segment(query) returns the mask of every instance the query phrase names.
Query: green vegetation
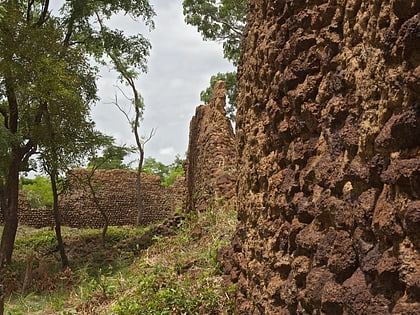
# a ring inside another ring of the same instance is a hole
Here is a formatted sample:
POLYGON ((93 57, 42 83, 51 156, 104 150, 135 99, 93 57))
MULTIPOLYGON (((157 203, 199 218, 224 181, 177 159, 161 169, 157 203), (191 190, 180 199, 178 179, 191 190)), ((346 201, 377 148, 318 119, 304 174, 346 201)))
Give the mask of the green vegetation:
POLYGON ((114 169, 129 169, 130 167, 129 165, 124 163, 124 159, 126 158, 128 154, 134 152, 134 149, 129 147, 123 146, 118 146, 114 144, 114 139, 110 138, 108 142, 104 144, 103 148, 100 153, 94 152, 90 158, 88 164, 88 169, 103 169, 107 170, 114 169))
POLYGON ((37 176, 33 179, 24 177, 20 179, 20 187, 28 200, 29 204, 33 208, 52 208, 53 202, 53 197, 51 187, 51 180, 47 177, 41 176, 37 176))
POLYGON ((25 227, 19 227, 16 245, 15 263, 8 267, 8 277, 5 281, 14 287, 13 293, 6 298, 6 314, 59 314, 63 315, 78 314, 232 314, 234 287, 226 287, 222 279, 220 266, 216 260, 217 251, 228 243, 237 223, 235 210, 215 206, 207 212, 185 219, 179 227, 159 228, 155 225, 145 228, 110 227, 107 234, 107 247, 101 247, 101 231, 94 229, 75 229, 63 228, 63 233, 69 257, 70 267, 64 270, 60 269, 59 256, 55 249, 56 240, 53 231, 46 229, 37 230, 25 227), (23 275, 32 258, 32 281, 25 294, 21 293, 23 275))
POLYGON ((172 186, 175 180, 179 176, 184 176, 184 169, 183 167, 184 161, 178 154, 175 158, 174 162, 169 165, 164 164, 151 157, 147 157, 144 161, 142 171, 148 174, 155 174, 161 178, 161 182, 163 186, 172 186))
POLYGON ((248 6, 248 1, 244 0, 223 0, 219 1, 209 0, 184 0, 183 4, 185 19, 186 23, 195 26, 202 35, 205 40, 219 41, 223 43, 224 53, 225 58, 231 61, 236 65, 239 59, 240 55, 242 35, 245 27, 245 23, 248 6))
MULTIPOLYGON (((241 43, 245 25, 248 8, 248 1, 244 0, 223 0, 219 1, 209 0, 184 0, 183 3, 184 14, 186 23, 197 27, 197 29, 202 35, 204 40, 209 40, 223 43, 224 57, 228 60, 232 62, 235 67, 238 64, 241 52, 241 43)), ((227 112, 229 117, 233 122, 235 120, 237 89, 236 84, 236 72, 230 72, 226 73, 219 73, 211 77, 210 82, 210 86, 200 94, 201 100, 207 103, 210 101, 215 82, 219 80, 224 80, 228 95, 227 112)))
MULTIPOLYGON (((0 245, 0 264, 11 263, 17 225, 19 173, 31 169, 38 164, 50 178, 53 195, 53 205, 58 240, 60 244, 60 226, 57 202, 59 192, 58 179, 68 169, 82 163, 91 152, 97 150, 103 143, 104 137, 96 130, 90 115, 90 108, 98 99, 96 82, 98 69, 92 62, 92 57, 99 65, 111 64, 121 81, 133 88, 133 83, 139 74, 146 71, 146 63, 151 45, 141 34, 127 35, 121 30, 112 28, 107 25, 113 16, 123 14, 144 22, 151 29, 153 25, 154 10, 148 1, 110 0, 106 1, 88 0, 62 1, 62 8, 58 11, 51 10, 50 5, 51 1, 44 0, 18 1, 4 1, 0 7, 0 198, 0 205, 5 214, 5 224, 0 245)), ((138 126, 143 108, 136 89, 135 102, 138 126)))

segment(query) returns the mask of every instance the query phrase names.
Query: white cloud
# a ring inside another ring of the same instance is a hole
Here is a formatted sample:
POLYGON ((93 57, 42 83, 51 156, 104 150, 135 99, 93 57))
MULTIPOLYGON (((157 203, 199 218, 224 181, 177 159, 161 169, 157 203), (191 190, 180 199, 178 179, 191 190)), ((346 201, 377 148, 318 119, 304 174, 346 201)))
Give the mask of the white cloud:
MULTIPOLYGON (((190 119, 195 114, 195 107, 201 104, 199 96, 201 91, 208 86, 211 75, 221 72, 232 71, 233 67, 230 63, 223 59, 222 46, 214 42, 204 41, 194 27, 185 24, 182 10, 182 0, 149 0, 156 12, 155 23, 155 29, 149 33, 148 28, 144 26, 142 21, 135 22, 128 16, 120 15, 112 20, 112 26, 122 29, 129 34, 141 33, 151 41, 152 48, 148 64, 148 73, 140 76, 137 86, 144 98, 146 107, 140 134, 148 134, 152 128, 157 128, 155 136, 147 143, 145 148, 146 156, 151 156, 164 163, 168 164, 172 162, 176 154, 183 156, 187 149, 190 119)), ((101 78, 97 82, 101 99, 92 109, 92 116, 96 123, 99 130, 116 138, 117 144, 134 144, 134 139, 127 120, 112 103, 118 90, 115 86, 117 82, 117 74, 108 68, 103 68, 100 74, 101 78)), ((130 105, 121 94, 117 97, 121 105, 130 105)), ((55 12, 61 5, 62 1, 53 2, 55 12)))
MULTIPOLYGON (((152 44, 152 49, 148 64, 148 73, 141 76, 137 82, 138 88, 144 98, 146 106, 141 134, 148 134, 152 128, 157 128, 156 135, 147 143, 145 148, 146 156, 151 156, 164 163, 168 164, 172 162, 176 154, 183 156, 187 149, 190 119, 195 114, 195 107, 201 104, 199 97, 201 91, 207 87, 211 75, 221 72, 233 71, 232 65, 223 59, 222 46, 216 43, 202 40, 200 34, 192 27, 185 24, 182 12, 182 0, 151 0, 157 14, 155 21, 156 29, 150 33, 143 27, 137 25, 126 16, 119 17, 115 22, 118 27, 126 29, 130 32, 142 29, 144 36, 148 37, 152 44)), ((116 81, 116 74, 106 70, 101 73, 102 77, 98 84, 102 101, 93 109, 93 116, 99 129, 117 138, 117 142, 130 144, 134 143, 129 126, 123 115, 111 104, 117 91, 115 87, 116 81)), ((122 95, 118 95, 120 102, 128 104, 122 95)))
POLYGON ((176 153, 175 149, 172 147, 165 147, 167 148, 163 148, 159 150, 159 154, 165 156, 170 156, 172 159, 176 153))

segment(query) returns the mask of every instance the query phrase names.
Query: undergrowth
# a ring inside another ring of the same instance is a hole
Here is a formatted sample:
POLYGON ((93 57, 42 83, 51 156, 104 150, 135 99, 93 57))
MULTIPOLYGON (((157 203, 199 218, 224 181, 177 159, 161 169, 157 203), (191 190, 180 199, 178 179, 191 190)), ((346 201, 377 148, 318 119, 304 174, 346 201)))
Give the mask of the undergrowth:
POLYGON ((236 225, 236 212, 224 206, 186 218, 172 233, 152 234, 153 226, 146 228, 110 227, 107 236, 106 248, 101 246, 101 230, 89 229, 78 230, 65 228, 63 232, 71 267, 61 271, 54 233, 48 229, 34 230, 18 233, 15 251, 15 263, 6 272, 6 285, 14 291, 7 297, 5 314, 57 314, 61 315, 78 314, 120 314, 124 315, 145 314, 233 314, 234 287, 227 287, 221 275, 221 268, 216 259, 218 250, 229 243, 232 234, 236 225), (29 266, 32 266, 32 280, 29 287, 22 293, 23 277, 29 266))

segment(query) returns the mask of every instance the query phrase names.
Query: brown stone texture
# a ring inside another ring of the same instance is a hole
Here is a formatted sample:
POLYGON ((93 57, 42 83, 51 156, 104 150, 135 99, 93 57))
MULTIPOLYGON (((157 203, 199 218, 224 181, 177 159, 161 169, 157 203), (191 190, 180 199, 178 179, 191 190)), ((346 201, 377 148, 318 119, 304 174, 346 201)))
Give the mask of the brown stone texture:
MULTIPOLYGON (((127 225, 136 225, 137 216, 136 181, 136 173, 132 171, 116 169, 118 170, 98 170, 93 177, 92 181, 101 205, 106 212, 110 220, 110 225, 120 226, 127 225)), ((103 219, 93 200, 85 181, 79 179, 86 179, 87 171, 82 169, 75 169, 68 174, 70 184, 63 195, 59 197, 59 206, 62 219, 62 225, 79 228, 88 227, 98 228, 103 226, 103 219)), ((161 186, 159 176, 142 174, 144 210, 142 224, 146 225, 152 222, 165 219, 180 209, 185 209, 185 198, 186 194, 185 177, 176 178, 174 184, 170 187, 161 186)), ((53 227, 55 224, 53 210, 42 208, 31 208, 24 194, 20 192, 19 199, 18 219, 20 224, 38 228, 45 227, 53 227)), ((4 222, 0 212, 0 223, 4 222)))
POLYGON ((225 106, 226 102, 226 92, 223 81, 219 81, 215 85, 212 98, 208 105, 201 105, 196 108, 196 112, 190 123, 190 132, 186 168, 187 203, 186 208, 187 211, 203 211, 212 206, 217 198, 222 198, 228 200, 234 196, 236 185, 236 160, 235 137, 230 120, 226 116, 225 106))
POLYGON ((225 251, 226 270, 238 284, 236 303, 237 314, 360 314, 372 315, 420 313, 420 26, 420 0, 251 0, 238 76, 239 90, 236 134, 239 154, 238 207, 240 221, 229 256, 225 251))
MULTIPOLYGON (((107 215, 110 221, 110 225, 120 226, 125 225, 136 225, 137 215, 136 176, 136 172, 127 170, 115 169, 117 170, 96 170, 92 178, 92 182, 100 205, 107 215)), ((90 227, 97 228, 103 226, 103 219, 94 201, 85 181, 89 171, 82 169, 76 169, 67 174, 70 183, 65 192, 60 198, 59 203, 63 224, 72 227, 90 227)), ((146 225, 154 221, 161 220, 166 218, 175 212, 176 208, 179 204, 179 199, 173 193, 173 188, 161 186, 159 176, 142 174, 142 189, 143 207, 142 224, 146 225)))
MULTIPOLYGON (((54 226, 54 215, 52 209, 40 208, 31 208, 31 207, 24 193, 20 192, 19 193, 18 214, 18 218, 19 224, 35 227, 35 228, 50 227, 54 226)), ((3 224, 4 222, 3 214, 0 212, 0 223, 3 224)))

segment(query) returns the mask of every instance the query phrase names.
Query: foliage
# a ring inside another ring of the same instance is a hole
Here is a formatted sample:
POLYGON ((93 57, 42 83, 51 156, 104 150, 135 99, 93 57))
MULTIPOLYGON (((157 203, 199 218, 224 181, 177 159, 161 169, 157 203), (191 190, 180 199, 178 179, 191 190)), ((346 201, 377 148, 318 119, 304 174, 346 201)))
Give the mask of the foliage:
POLYGON ((178 154, 175 158, 174 162, 169 165, 166 165, 152 157, 147 157, 144 161, 142 171, 148 174, 154 174, 160 177, 163 186, 172 186, 175 180, 179 176, 184 176, 184 169, 183 167, 184 161, 178 154))
POLYGON ((131 167, 123 162, 127 155, 133 152, 133 149, 125 146, 118 146, 114 144, 114 138, 110 138, 104 141, 102 151, 100 155, 96 152, 90 157, 88 164, 88 169, 93 169, 91 168, 109 170, 112 169, 128 169, 131 167))
MULTIPOLYGON (((5 1, 1 5, 0 20, 0 122, 2 126, 0 131, 3 141, 0 141, 0 179, 1 207, 7 204, 6 199, 13 201, 9 205, 0 250, 0 257, 10 263, 17 224, 17 191, 19 172, 32 166, 30 159, 37 153, 43 170, 50 175, 55 205, 57 198, 56 181, 60 172, 64 172, 74 164, 83 160, 87 153, 103 139, 95 129, 90 116, 90 105, 97 100, 96 90, 97 68, 93 66, 89 57, 93 56, 98 63, 106 64, 110 59, 122 79, 137 77, 137 69, 145 72, 150 43, 141 35, 127 36, 123 31, 110 28, 106 24, 116 14, 126 14, 136 19, 142 19, 146 25, 153 26, 152 18, 155 13, 147 0, 132 1, 126 0, 80 0, 64 1, 60 13, 55 17, 49 7, 50 1, 46 0, 22 1, 5 1)), ((56 220, 58 216, 55 210, 56 220)))
MULTIPOLYGON (((219 1, 213 0, 184 0, 183 4, 186 23, 195 26, 202 35, 205 40, 211 40, 223 43, 224 57, 237 66, 241 52, 241 46, 242 36, 244 31, 248 6, 248 1, 244 0, 223 0, 219 1)), ((213 91, 214 84, 219 80, 224 80, 228 96, 227 108, 226 108, 229 118, 233 121, 235 120, 237 89, 236 84, 236 72, 229 72, 227 73, 219 73, 211 77, 210 82, 210 87, 201 92, 201 100, 207 103, 209 102, 213 91)))
POLYGON ((229 209, 213 208, 198 217, 193 216, 185 221, 175 237, 170 238, 164 237, 157 238, 157 243, 140 259, 135 269, 138 277, 133 279, 133 286, 135 290, 127 290, 127 294, 120 296, 112 310, 117 314, 127 315, 132 314, 228 314, 232 313, 233 304, 230 299, 232 292, 231 288, 225 287, 220 275, 220 267, 216 260, 216 254, 218 250, 229 242, 229 238, 221 239, 220 235, 226 233, 230 235, 233 231, 236 224, 235 212, 229 209), (199 240, 192 236, 192 231, 199 226, 204 232, 199 240))
POLYGON ((210 102, 215 84, 220 80, 224 81, 225 86, 227 93, 227 97, 228 99, 226 107, 227 114, 230 120, 234 122, 235 121, 236 109, 237 87, 237 83, 236 72, 228 72, 226 73, 219 73, 211 77, 210 82, 210 86, 205 90, 201 92, 200 96, 201 100, 207 104, 210 102))
POLYGON ((168 176, 169 172, 169 166, 166 165, 161 162, 156 160, 156 159, 151 157, 147 157, 144 161, 142 169, 142 171, 146 173, 147 174, 154 174, 160 177, 162 181, 168 176))
POLYGON ((224 53, 225 58, 231 61, 236 65, 239 59, 242 36, 244 29, 247 10, 247 5, 248 1, 244 0, 223 0, 219 1, 213 0, 184 0, 183 4, 185 19, 186 23, 196 26, 198 30, 202 35, 205 40, 219 41, 223 43, 224 53))
POLYGON ((39 252, 43 252, 52 249, 55 245, 56 241, 54 231, 50 230, 44 230, 41 230, 27 238, 18 238, 15 245, 17 250, 26 250, 30 249, 39 252))
POLYGON ((28 250, 34 251, 36 259, 34 263, 38 270, 43 264, 46 268, 46 272, 41 279, 34 278, 33 285, 27 295, 22 295, 17 285, 16 292, 6 298, 6 313, 17 314, 120 314, 232 314, 233 308, 232 297, 235 293, 234 287, 225 287, 220 274, 220 267, 216 260, 217 250, 228 243, 237 223, 235 211, 227 207, 223 209, 216 205, 198 216, 191 216, 182 223, 172 236, 157 235, 149 234, 153 227, 147 228, 110 227, 107 237, 110 245, 106 248, 100 247, 101 231, 94 229, 75 229, 63 228, 67 246, 73 254, 72 268, 60 272, 52 245, 56 243, 54 233, 47 229, 32 229, 20 227, 18 232, 16 262, 11 272, 18 280, 25 271, 28 250), (147 235, 155 241, 147 250, 141 251, 134 246, 147 235), (202 235, 198 240, 191 232, 199 226, 203 230, 202 235))
POLYGON ((42 176, 37 176, 33 179, 29 178, 21 178, 20 182, 23 193, 25 194, 31 207, 34 208, 52 208, 53 198, 51 188, 51 182, 49 178, 42 176))

